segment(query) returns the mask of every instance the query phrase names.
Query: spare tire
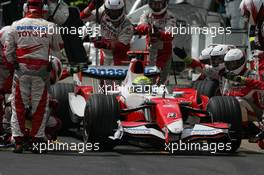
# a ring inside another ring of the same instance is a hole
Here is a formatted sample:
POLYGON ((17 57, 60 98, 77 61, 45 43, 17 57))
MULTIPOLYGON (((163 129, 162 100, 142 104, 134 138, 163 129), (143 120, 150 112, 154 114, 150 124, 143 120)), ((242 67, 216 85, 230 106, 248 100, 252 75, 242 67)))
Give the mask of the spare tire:
POLYGON ((68 93, 74 91, 74 85, 70 83, 58 83, 52 86, 51 87, 51 97, 57 100, 59 104, 58 105, 58 116, 62 121, 62 131, 64 131, 73 126, 75 125, 72 122, 69 109, 68 93))
POLYGON ((219 84, 217 81, 207 80, 200 80, 193 83, 193 88, 197 90, 200 93, 198 94, 204 95, 210 98, 214 96, 221 95, 220 93, 219 84))
POLYGON ((100 94, 94 94, 88 99, 85 110, 84 125, 83 130, 84 128, 84 132, 83 136, 84 142, 95 143, 99 143, 99 150, 102 151, 109 151, 113 149, 116 144, 115 140, 109 139, 109 136, 113 136, 118 126, 117 125, 117 121, 120 114, 120 111, 119 104, 115 96, 100 94))
POLYGON ((231 150, 224 152, 234 152, 239 148, 241 144, 242 134, 242 117, 240 105, 238 101, 235 97, 223 96, 215 96, 217 97, 212 97, 209 101, 207 106, 207 110, 211 116, 213 121, 216 122, 223 122, 227 123, 231 125, 229 132, 231 140, 231 150))

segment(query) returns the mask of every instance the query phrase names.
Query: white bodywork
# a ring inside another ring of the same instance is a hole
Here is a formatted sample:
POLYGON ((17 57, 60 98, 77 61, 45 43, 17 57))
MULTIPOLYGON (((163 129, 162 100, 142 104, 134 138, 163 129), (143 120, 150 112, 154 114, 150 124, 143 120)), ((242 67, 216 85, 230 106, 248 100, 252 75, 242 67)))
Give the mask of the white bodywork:
POLYGON ((224 134, 228 134, 228 129, 214 128, 215 127, 206 126, 201 124, 197 124, 192 128, 188 129, 184 129, 181 136, 181 139, 187 138, 191 136, 212 136, 223 133, 224 134))
MULTIPOLYGON (((76 94, 73 92, 69 93, 68 94, 69 105, 73 115, 77 115, 79 117, 84 117, 85 108, 86 104, 86 102, 85 98, 81 96, 76 94)), ((82 86, 82 83, 79 78, 77 74, 75 74, 74 73, 73 78, 74 85, 82 86)))
POLYGON ((84 117, 84 114, 86 103, 85 99, 81 96, 79 95, 75 95, 75 93, 69 93, 68 96, 70 108, 73 113, 74 114, 78 116, 79 117, 84 117))

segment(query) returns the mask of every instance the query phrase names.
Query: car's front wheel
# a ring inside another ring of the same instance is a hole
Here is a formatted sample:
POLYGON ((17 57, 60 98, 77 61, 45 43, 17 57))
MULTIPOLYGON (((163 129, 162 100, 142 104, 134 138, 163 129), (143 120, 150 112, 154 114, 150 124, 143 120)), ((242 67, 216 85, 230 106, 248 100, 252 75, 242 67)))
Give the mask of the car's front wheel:
POLYGON ((219 87, 219 83, 217 81, 209 80, 199 80, 195 82, 194 81, 193 88, 195 89, 202 95, 208 96, 210 98, 214 96, 218 96, 221 95, 220 89, 219 87))
POLYGON ((102 94, 95 94, 91 96, 87 102, 85 110, 84 125, 84 129, 83 136, 84 142, 97 143, 99 143, 99 150, 102 151, 108 151, 113 149, 116 144, 116 142, 115 141, 110 139, 109 136, 113 136, 118 126, 117 125, 117 119, 119 116, 119 105, 117 100, 115 96, 106 95, 102 94))
POLYGON ((240 105, 236 98, 235 97, 223 96, 217 96, 211 98, 207 106, 207 110, 210 114, 212 118, 213 122, 222 122, 227 123, 231 125, 229 132, 230 137, 231 141, 226 141, 230 143, 231 143, 231 149, 224 152, 231 152, 229 153, 235 152, 239 148, 241 144, 242 134, 242 117, 241 112, 240 105))

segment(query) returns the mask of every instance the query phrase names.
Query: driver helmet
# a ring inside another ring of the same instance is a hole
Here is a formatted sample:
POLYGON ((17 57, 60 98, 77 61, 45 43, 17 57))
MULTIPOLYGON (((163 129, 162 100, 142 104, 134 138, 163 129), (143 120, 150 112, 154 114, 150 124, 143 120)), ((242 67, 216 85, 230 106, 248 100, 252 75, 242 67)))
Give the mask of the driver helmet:
POLYGON ((141 94, 141 93, 145 94, 147 93, 151 93, 151 89, 152 81, 150 80, 151 79, 143 75, 142 75, 137 77, 133 80, 132 85, 132 91, 130 92, 134 93, 138 93, 141 94))
POLYGON ((260 20, 260 18, 262 18, 264 8, 263 5, 263 0, 242 0, 242 2, 240 4, 240 10, 241 14, 246 22, 247 22, 252 25, 256 25, 258 20, 260 20))
POLYGON ((165 13, 167 9, 168 5, 168 0, 148 0, 148 4, 154 15, 161 15, 165 13))
POLYGON ((105 0, 104 6, 106 15, 108 16, 110 21, 115 22, 117 22, 121 20, 125 15, 125 4, 123 0, 105 0))
POLYGON ((224 58, 227 53, 232 47, 235 48, 234 46, 227 45, 223 45, 222 44, 215 46, 212 51, 211 54, 211 63, 214 68, 218 68, 217 67, 221 69, 222 68, 224 68, 224 58))
POLYGON ((62 75, 62 65, 61 61, 56 57, 52 56, 50 58, 51 65, 50 80, 50 85, 54 85, 55 83, 59 81, 62 75))
POLYGON ((242 72, 245 67, 246 63, 246 58, 242 51, 239 49, 231 49, 226 55, 224 59, 226 70, 235 73, 237 75, 238 75, 242 72))

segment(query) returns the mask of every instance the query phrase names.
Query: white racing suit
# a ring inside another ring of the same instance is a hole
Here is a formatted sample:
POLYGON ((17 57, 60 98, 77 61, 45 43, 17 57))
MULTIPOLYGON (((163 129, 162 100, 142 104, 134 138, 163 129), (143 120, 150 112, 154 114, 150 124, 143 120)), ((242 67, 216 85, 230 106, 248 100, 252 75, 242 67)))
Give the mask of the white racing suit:
POLYGON ((25 115, 26 109, 31 103, 32 111, 31 109, 32 117, 32 128, 30 135, 33 139, 44 138, 45 134, 45 129, 48 115, 49 99, 48 91, 49 85, 49 54, 51 49, 54 51, 59 51, 63 43, 59 34, 50 32, 56 30, 55 24, 39 18, 27 18, 27 17, 13 23, 10 30, 9 35, 5 44, 7 62, 14 65, 15 71, 13 81, 11 106, 12 104, 12 111, 11 124, 12 134, 16 142, 22 142, 25 131, 25 115))
POLYGON ((245 68, 240 75, 246 77, 247 77, 243 85, 239 83, 224 79, 223 81, 224 83, 223 95, 237 97, 238 100, 240 104, 242 115, 242 121, 245 125, 246 124, 250 121, 258 121, 263 117, 264 103, 264 81, 260 80, 257 72, 253 70, 252 71, 245 68))
POLYGON ((161 69, 161 82, 165 82, 166 81, 169 74, 171 64, 172 54, 172 42, 173 38, 172 33, 171 33, 173 29, 171 28, 176 26, 176 20, 174 16, 171 12, 167 10, 163 15, 156 16, 152 14, 151 10, 145 12, 143 12, 145 13, 141 16, 140 21, 136 29, 137 30, 139 34, 143 34, 147 35, 147 42, 149 46, 150 58, 150 65, 155 65, 161 69), (149 35, 151 31, 153 26, 154 26, 160 30, 160 37, 152 37, 149 35))
MULTIPOLYGON (((130 46, 130 42, 134 33, 133 26, 131 22, 125 15, 123 19, 120 19, 115 26, 113 23, 105 13, 104 9, 102 6, 99 10, 99 20, 101 27, 101 35, 102 39, 101 41, 110 46, 109 47, 109 48, 100 50, 100 61, 101 65, 119 65, 123 64, 122 61, 128 61, 127 51, 129 50, 130 46)), ((93 14, 82 20, 89 21, 96 21, 96 17, 94 13, 93 14)))
MULTIPOLYGON (((7 27, 3 27, 0 31, 0 123, 4 122, 3 121, 4 116, 5 112, 3 108, 3 104, 6 92, 7 94, 11 88, 12 81, 10 72, 6 66, 4 64, 5 57, 4 56, 4 43, 7 37, 8 30, 10 29, 10 26, 5 26, 7 27)), ((0 133, 3 131, 2 124, 0 124, 0 133)))

